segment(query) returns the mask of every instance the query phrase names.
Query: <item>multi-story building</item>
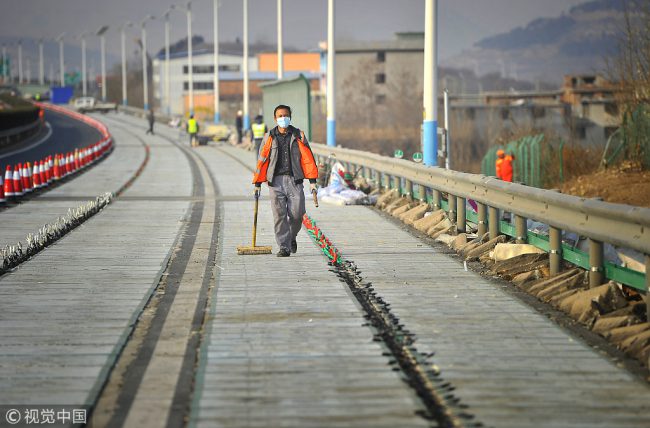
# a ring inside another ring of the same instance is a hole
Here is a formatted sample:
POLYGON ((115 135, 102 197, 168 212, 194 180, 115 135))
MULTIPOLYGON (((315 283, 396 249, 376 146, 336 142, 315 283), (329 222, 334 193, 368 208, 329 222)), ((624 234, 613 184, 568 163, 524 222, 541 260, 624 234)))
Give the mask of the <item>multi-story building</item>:
MULTIPOLYGON (((227 121, 232 121, 237 111, 243 107, 243 56, 239 53, 219 52, 219 76, 220 110, 222 118, 227 121)), ((194 109, 197 116, 207 119, 212 117, 214 108, 214 61, 212 48, 207 48, 193 51, 193 69, 194 109)), ((260 113, 262 93, 259 84, 277 79, 277 53, 261 53, 248 58, 250 114, 251 118, 260 113)), ((186 51, 170 55, 170 99, 169 106, 171 115, 180 116, 189 114, 189 71, 186 51)), ((318 90, 320 59, 320 53, 284 53, 285 78, 291 78, 303 73, 312 83, 312 88, 318 90)), ((165 55, 159 55, 153 61, 154 96, 162 111, 166 112, 167 108, 165 98, 165 55)))

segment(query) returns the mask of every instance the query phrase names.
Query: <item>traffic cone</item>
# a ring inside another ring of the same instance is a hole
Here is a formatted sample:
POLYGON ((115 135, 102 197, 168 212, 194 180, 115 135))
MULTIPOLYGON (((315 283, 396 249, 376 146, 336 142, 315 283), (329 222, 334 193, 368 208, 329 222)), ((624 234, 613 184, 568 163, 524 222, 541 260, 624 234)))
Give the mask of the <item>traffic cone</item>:
POLYGON ((6 199, 4 195, 4 184, 2 176, 0 174, 0 205, 3 205, 6 201, 6 199))
POLYGON ((51 154, 47 159, 48 165, 47 169, 48 179, 48 184, 49 184, 54 181, 53 170, 53 158, 51 154))
POLYGON ((13 185, 13 173, 10 165, 7 165, 5 174, 4 185, 4 192, 5 198, 13 199, 15 196, 13 185))
POLYGON ((67 167, 66 167, 68 175, 73 173, 74 171, 74 166, 73 157, 72 153, 69 152, 67 156, 67 167))
POLYGON ((47 178, 46 176, 44 163, 41 159, 41 161, 39 161, 39 174, 41 183, 41 187, 46 187, 48 183, 47 182, 47 178))
POLYGON ((57 154, 59 161, 59 173, 60 179, 63 179, 64 178, 66 174, 65 159, 64 155, 60 154, 58 156, 57 154))
POLYGON ((35 160, 32 174, 33 180, 33 189, 37 190, 38 189, 42 187, 42 183, 40 177, 38 163, 39 162, 35 160))
POLYGON ((46 181, 43 183, 46 183, 48 185, 51 183, 52 179, 52 172, 50 166, 49 160, 46 158, 44 162, 44 166, 46 181))
POLYGON ((62 164, 61 170, 61 174, 62 178, 68 175, 68 169, 69 168, 66 156, 65 154, 61 154, 60 156, 62 164))
POLYGON ((56 181, 60 180, 61 176, 61 174, 59 162, 59 155, 55 155, 54 160, 53 172, 54 180, 56 181))
POLYGON ((79 150, 77 149, 75 149, 74 156, 74 170, 77 171, 79 170, 81 165, 80 166, 79 150))
POLYGON ((29 162, 28 162, 23 165, 23 188, 26 193, 30 193, 33 191, 33 187, 31 171, 29 162))
POLYGON ((21 187, 23 191, 23 194, 29 193, 27 187, 28 183, 26 181, 27 178, 25 172, 25 165, 21 163, 17 164, 17 168, 19 172, 19 176, 21 183, 21 187))
POLYGON ((13 178, 14 196, 17 197, 22 197, 23 193, 22 182, 20 174, 20 164, 14 168, 13 174, 13 178))

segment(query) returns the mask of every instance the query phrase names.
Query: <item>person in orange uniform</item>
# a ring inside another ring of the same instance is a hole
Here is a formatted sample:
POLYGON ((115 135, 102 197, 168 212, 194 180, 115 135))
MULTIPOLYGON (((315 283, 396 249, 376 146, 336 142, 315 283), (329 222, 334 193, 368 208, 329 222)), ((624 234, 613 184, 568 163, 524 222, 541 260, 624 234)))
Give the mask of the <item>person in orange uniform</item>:
POLYGON ((497 157, 495 164, 495 168, 496 176, 498 179, 502 179, 502 166, 505 155, 505 153, 502 149, 498 149, 496 153, 497 157))
POLYGON ((501 179, 508 182, 513 182, 513 162, 516 157, 512 154, 508 154, 504 156, 502 165, 501 166, 501 179))
POLYGON ((278 105, 274 110, 274 116, 277 126, 269 132, 260 150, 256 169, 253 179, 256 197, 260 194, 261 183, 267 182, 271 200, 276 241, 279 247, 278 257, 287 257, 297 251, 297 244, 296 237, 302 226, 302 218, 305 212, 305 197, 303 189, 303 179, 309 179, 311 191, 316 191, 316 180, 318 176, 318 170, 315 159, 304 133, 300 130, 291 125, 291 107, 284 105, 278 105))

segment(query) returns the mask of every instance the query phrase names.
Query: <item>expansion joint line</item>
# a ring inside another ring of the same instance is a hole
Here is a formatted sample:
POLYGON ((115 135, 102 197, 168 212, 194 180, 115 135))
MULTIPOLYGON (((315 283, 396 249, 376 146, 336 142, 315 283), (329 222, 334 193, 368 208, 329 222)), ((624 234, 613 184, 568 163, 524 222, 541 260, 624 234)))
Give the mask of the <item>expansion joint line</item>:
POLYGON ((468 406, 461 403, 459 398, 453 394, 454 387, 441 376, 440 369, 431 361, 434 353, 426 354, 420 353, 415 346, 416 337, 400 321, 397 315, 391 311, 390 304, 377 294, 371 283, 363 280, 358 269, 353 261, 347 260, 327 237, 312 218, 305 214, 303 218, 303 224, 312 239, 328 259, 328 264, 333 267, 332 271, 346 284, 364 311, 369 324, 375 331, 375 341, 381 341, 390 351, 392 358, 390 364, 398 367, 406 378, 406 382, 413 388, 424 404, 426 410, 418 413, 424 418, 434 422, 436 427, 477 427, 482 426, 468 410, 468 406))

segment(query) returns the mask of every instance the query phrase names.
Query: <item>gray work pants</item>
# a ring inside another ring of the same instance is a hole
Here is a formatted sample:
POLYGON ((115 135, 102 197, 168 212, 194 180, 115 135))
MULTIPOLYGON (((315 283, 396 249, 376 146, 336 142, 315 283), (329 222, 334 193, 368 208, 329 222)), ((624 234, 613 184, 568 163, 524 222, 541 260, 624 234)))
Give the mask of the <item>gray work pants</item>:
POLYGON ((291 241, 295 239, 302 226, 302 218, 305 212, 305 198, 303 188, 303 184, 296 184, 293 178, 289 175, 274 176, 269 190, 274 220, 274 228, 276 240, 279 247, 288 250, 291 248, 291 241))

